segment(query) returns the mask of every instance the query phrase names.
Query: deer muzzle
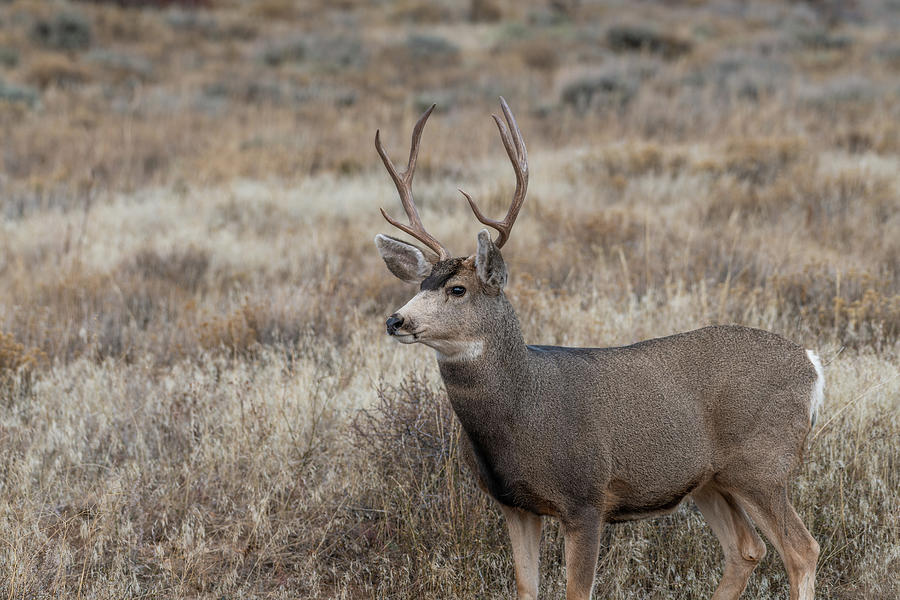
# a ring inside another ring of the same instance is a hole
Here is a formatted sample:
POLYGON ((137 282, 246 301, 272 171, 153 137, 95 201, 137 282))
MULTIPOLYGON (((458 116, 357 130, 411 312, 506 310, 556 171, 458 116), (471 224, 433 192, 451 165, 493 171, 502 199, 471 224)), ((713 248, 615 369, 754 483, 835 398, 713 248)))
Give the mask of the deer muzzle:
POLYGON ((396 313, 387 318, 386 323, 386 328, 387 334, 392 336, 396 334, 399 329, 403 326, 404 321, 403 317, 396 313))

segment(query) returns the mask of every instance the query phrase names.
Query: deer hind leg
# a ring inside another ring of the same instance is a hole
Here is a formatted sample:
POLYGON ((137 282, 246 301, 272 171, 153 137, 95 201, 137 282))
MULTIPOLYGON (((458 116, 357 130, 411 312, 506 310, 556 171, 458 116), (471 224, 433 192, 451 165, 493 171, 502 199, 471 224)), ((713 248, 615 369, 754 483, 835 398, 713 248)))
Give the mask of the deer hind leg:
POLYGON ((724 573, 712 600, 737 600, 745 588, 752 572, 758 563, 766 554, 765 546, 746 514, 734 501, 730 496, 718 490, 711 483, 692 493, 694 501, 718 539, 725 556, 724 573))
POLYGON ((566 593, 566 600, 589 600, 592 592, 599 553, 602 522, 598 519, 589 517, 574 521, 570 520, 564 523, 565 533, 566 593))
POLYGON ((517 591, 519 600, 536 600, 538 596, 539 582, 539 553, 542 525, 541 517, 532 513, 512 507, 500 505, 506 520, 511 542, 516 573, 517 591))
POLYGON ((820 546, 806 528, 788 499, 786 486, 771 492, 759 492, 751 494, 736 493, 738 502, 744 507, 769 541, 775 546, 785 565, 790 583, 790 600, 812 600, 814 596, 814 586, 815 572, 820 546))

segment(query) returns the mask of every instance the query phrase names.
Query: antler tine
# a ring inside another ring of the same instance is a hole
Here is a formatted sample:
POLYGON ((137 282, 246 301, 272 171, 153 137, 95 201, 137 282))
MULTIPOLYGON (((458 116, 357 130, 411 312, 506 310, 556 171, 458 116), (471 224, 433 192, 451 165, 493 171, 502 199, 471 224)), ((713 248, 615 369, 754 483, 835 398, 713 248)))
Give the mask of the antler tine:
POLYGON ((389 158, 380 140, 380 131, 376 130, 375 143, 376 149, 397 189, 404 209, 409 220, 409 224, 405 225, 392 218, 381 207, 381 213, 389 223, 420 241, 433 251, 438 254, 439 260, 445 260, 451 258, 450 252, 435 238, 425 230, 414 203, 412 191, 412 182, 415 170, 420 140, 425 124, 435 107, 434 103, 419 119, 413 128, 410 152, 407 167, 403 174, 399 174, 395 166, 389 158))
POLYGON ((509 238, 512 227, 524 202, 527 190, 528 178, 527 152, 524 141, 515 119, 505 99, 500 97, 501 107, 509 129, 497 115, 491 115, 498 128, 502 142, 511 161, 516 177, 516 187, 511 205, 503 220, 495 220, 485 217, 470 196, 463 191, 459 190, 465 197, 477 219, 482 223, 497 230, 499 235, 495 243, 498 248, 502 247, 509 238), (510 129, 515 135, 510 135, 510 129))

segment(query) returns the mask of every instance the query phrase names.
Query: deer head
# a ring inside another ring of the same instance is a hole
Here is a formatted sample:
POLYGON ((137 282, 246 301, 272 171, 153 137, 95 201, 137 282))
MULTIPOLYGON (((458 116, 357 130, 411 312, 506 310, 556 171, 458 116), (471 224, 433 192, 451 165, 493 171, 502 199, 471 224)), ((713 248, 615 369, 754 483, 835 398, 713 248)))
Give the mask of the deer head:
POLYGON ((443 359, 466 359, 480 355, 488 333, 512 311, 502 292, 507 280, 507 271, 500 249, 509 238, 512 227, 525 199, 528 180, 527 154, 524 142, 515 120, 505 100, 501 97, 501 107, 509 128, 497 115, 493 117, 515 172, 517 185, 509 210, 502 221, 485 218, 470 196, 461 190, 478 220, 500 232, 494 241, 485 228, 478 233, 476 251, 471 256, 454 258, 444 246, 424 229, 413 200, 412 184, 421 134, 434 105, 423 114, 414 127, 408 164, 403 174, 399 173, 385 152, 378 131, 375 138, 376 148, 396 186, 410 224, 405 225, 393 219, 382 209, 382 214, 388 222, 421 242, 435 254, 428 254, 419 247, 396 238, 380 234, 375 239, 376 245, 389 270, 401 280, 419 285, 419 292, 386 320, 387 333, 402 343, 423 343, 436 349, 443 359))

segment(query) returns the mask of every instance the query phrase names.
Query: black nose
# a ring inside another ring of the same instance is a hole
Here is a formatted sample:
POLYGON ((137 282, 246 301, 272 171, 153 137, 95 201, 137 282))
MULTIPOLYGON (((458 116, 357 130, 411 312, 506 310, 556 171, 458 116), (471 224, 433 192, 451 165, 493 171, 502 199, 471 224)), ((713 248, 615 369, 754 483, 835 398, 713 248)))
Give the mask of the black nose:
POLYGON ((388 335, 394 335, 399 328, 403 325, 404 320, 401 316, 397 314, 392 314, 386 321, 386 328, 388 335))

